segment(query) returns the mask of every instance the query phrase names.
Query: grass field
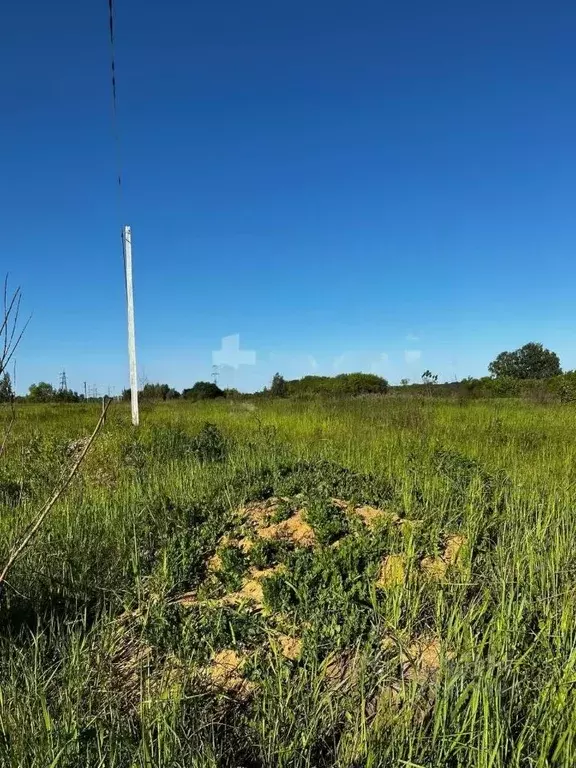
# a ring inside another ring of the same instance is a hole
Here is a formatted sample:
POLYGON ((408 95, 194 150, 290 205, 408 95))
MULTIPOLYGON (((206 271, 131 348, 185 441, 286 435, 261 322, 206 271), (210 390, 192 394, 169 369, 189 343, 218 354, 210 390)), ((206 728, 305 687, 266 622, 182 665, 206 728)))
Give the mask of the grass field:
MULTIPOLYGON (((540 406, 502 400, 466 404, 390 397, 327 402, 270 401, 161 404, 143 412, 141 430, 133 431, 125 405, 113 405, 104 428, 77 477, 11 573, 0 611, 0 766, 27 767, 256 766, 425 767, 576 766, 576 410, 571 406, 540 406)), ((91 431, 100 414, 96 406, 23 406, 0 466, 0 554, 3 561, 91 431)))

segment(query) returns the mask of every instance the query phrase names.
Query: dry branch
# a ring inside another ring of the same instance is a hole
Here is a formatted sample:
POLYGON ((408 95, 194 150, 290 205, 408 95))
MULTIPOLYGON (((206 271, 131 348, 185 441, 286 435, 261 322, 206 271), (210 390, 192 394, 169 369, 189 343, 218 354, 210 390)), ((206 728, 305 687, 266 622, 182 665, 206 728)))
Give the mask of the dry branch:
POLYGON ((30 318, 25 322, 23 327, 19 330, 20 309, 21 299, 21 291, 19 287, 15 289, 11 296, 9 296, 8 283, 8 275, 5 276, 3 288, 3 298, 2 315, 0 319, 0 375, 4 372, 18 347, 29 322, 30 318))

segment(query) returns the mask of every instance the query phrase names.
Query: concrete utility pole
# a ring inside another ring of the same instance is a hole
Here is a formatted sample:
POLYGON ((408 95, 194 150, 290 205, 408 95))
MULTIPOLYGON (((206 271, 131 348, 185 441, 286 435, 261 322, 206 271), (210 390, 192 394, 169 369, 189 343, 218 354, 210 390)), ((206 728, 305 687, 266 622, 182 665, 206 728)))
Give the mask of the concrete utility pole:
POLYGON ((134 426, 139 426, 138 386, 136 355, 133 286, 132 259, 131 227, 126 225, 123 230, 123 242, 126 288, 128 332, 128 344, 130 375, 131 400, 132 422, 134 426))

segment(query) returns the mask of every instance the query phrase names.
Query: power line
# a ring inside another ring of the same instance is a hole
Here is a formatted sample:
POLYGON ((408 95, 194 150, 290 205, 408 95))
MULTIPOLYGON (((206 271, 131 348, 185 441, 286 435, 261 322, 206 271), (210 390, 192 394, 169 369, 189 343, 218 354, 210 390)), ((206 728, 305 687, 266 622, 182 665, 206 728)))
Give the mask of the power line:
POLYGON ((120 145, 120 137, 118 123, 118 110, 117 87, 115 45, 114 0, 108 0, 109 18, 110 51, 111 55, 111 77, 112 99, 112 113, 113 131, 116 147, 117 177, 118 183, 119 199, 121 202, 122 196, 122 169, 120 145))

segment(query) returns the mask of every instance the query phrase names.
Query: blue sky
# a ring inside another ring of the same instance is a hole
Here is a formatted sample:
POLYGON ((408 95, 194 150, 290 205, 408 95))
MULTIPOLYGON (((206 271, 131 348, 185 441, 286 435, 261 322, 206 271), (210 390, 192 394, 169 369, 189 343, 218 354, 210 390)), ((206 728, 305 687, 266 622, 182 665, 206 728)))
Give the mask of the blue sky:
POLYGON ((115 0, 120 144, 125 193, 119 201, 116 184, 117 155, 112 120, 107 2, 21 0, 4 8, 0 36, 0 89, 2 93, 0 203, 0 265, 23 290, 25 309, 34 314, 18 356, 18 390, 41 378, 55 383, 63 367, 73 388, 82 389, 82 382, 118 390, 128 382, 120 227, 129 222, 133 229, 140 376, 184 387, 211 374, 212 351, 220 349, 222 338, 238 334, 241 348, 255 351, 255 363, 225 373, 226 382, 247 390, 264 385, 276 369, 289 377, 360 369, 377 371, 394 381, 431 369, 443 379, 483 374, 497 352, 535 340, 559 352, 564 368, 576 368, 574 285, 576 274, 576 5, 571 2, 414 2, 216 0, 206 3, 115 0))

